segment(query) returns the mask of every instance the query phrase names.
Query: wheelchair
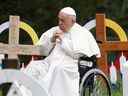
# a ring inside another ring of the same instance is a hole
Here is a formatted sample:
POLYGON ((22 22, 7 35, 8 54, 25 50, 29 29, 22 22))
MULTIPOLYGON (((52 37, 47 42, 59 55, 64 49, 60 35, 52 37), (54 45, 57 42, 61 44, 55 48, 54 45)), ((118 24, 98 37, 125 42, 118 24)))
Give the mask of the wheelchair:
POLYGON ((108 78, 106 76, 102 71, 97 68, 96 62, 97 60, 96 61, 96 56, 94 55, 90 57, 84 56, 80 57, 78 61, 79 70, 80 76, 80 96, 111 96, 111 89, 108 78))

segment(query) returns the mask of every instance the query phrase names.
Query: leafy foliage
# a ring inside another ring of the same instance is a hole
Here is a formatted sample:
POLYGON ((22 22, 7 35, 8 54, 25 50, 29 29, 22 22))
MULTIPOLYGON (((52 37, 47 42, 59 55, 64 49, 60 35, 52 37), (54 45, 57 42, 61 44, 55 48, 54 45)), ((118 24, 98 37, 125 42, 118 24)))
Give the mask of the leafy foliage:
POLYGON ((0 3, 0 23, 4 22, 4 21, 8 20, 10 14, 11 15, 18 15, 22 18, 20 19, 28 23, 37 31, 39 36, 45 31, 51 27, 57 25, 57 14, 60 9, 66 6, 70 6, 74 8, 76 10, 78 18, 77 18, 79 23, 83 23, 84 20, 89 17, 95 15, 95 4, 94 0, 80 0, 82 1, 76 0, 1 0, 0 3))

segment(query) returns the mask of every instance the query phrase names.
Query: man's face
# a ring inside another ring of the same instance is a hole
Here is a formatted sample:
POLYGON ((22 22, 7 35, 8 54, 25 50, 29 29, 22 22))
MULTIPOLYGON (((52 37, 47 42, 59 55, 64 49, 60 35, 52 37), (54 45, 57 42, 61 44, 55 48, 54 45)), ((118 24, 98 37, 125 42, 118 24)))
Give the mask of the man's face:
POLYGON ((72 17, 62 12, 60 12, 58 16, 59 21, 58 24, 59 22, 59 27, 63 32, 67 32, 72 26, 73 25, 73 21, 72 17))

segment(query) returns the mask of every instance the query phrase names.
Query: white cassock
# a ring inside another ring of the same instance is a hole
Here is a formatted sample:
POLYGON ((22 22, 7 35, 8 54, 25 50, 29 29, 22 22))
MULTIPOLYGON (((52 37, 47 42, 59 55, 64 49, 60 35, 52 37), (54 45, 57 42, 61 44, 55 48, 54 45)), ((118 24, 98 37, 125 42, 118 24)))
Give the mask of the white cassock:
POLYGON ((54 27, 49 30, 42 35, 36 46, 41 45, 42 47, 41 51, 43 51, 44 55, 48 56, 43 60, 32 61, 27 67, 25 70, 25 73, 31 76, 32 76, 32 78, 37 80, 37 82, 41 84, 43 88, 47 92, 48 96, 79 96, 79 81, 78 62, 78 57, 84 54, 90 57, 90 56, 95 55, 100 56, 100 53, 99 48, 94 38, 89 31, 79 25, 80 24, 75 23, 71 29, 67 32, 64 33, 64 36, 61 42, 62 43, 57 43, 55 47, 52 46, 54 45, 51 41, 51 39, 55 31, 60 29, 58 28, 60 27, 54 27))

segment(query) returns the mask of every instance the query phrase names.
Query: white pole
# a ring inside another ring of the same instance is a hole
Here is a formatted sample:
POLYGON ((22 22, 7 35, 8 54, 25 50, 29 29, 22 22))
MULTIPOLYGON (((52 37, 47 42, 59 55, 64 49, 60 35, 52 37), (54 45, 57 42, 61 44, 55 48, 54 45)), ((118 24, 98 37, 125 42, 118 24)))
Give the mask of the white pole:
POLYGON ((112 61, 110 68, 110 80, 112 84, 116 84, 117 80, 117 71, 115 66, 112 61))
POLYGON ((122 79, 123 83, 123 96, 128 96, 127 93, 128 95, 128 61, 124 64, 123 64, 122 68, 123 66, 122 70, 123 68, 123 73, 122 71, 123 75, 122 73, 123 77, 123 81, 122 79))
POLYGON ((123 51, 122 54, 119 59, 120 63, 120 71, 122 75, 122 69, 123 71, 122 67, 126 62, 126 58, 123 54, 123 51))

